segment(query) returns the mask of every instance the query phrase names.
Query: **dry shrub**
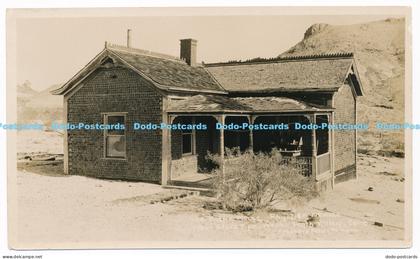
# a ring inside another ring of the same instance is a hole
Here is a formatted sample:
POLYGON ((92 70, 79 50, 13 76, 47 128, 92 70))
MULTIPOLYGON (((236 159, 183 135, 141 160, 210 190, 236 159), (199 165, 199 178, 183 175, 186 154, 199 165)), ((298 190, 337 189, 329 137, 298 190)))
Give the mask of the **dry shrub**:
MULTIPOLYGON (((297 199, 302 200, 312 198, 318 194, 315 190, 314 182, 308 177, 303 176, 298 168, 292 163, 284 163, 281 155, 278 150, 274 150, 269 154, 259 153, 255 153, 248 151, 241 153, 236 150, 227 150, 225 160, 225 170, 224 175, 220 169, 216 169, 216 175, 214 183, 217 194, 223 208, 234 211, 249 211, 263 208, 283 200, 297 199)), ((220 156, 210 155, 209 158, 216 163, 220 165, 220 156)))

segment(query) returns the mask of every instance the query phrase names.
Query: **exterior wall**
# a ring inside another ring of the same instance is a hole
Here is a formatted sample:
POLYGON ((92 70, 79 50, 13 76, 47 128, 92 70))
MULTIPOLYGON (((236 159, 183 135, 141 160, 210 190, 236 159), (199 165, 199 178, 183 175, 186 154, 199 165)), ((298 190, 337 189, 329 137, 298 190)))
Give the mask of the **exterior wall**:
POLYGON ((82 122, 88 124, 103 123, 103 113, 112 112, 126 112, 126 159, 104 158, 104 132, 99 130, 71 130, 67 132, 68 146, 68 160, 69 174, 83 175, 106 178, 149 181, 156 182, 161 181, 162 163, 162 134, 161 130, 141 131, 134 131, 132 127, 134 122, 142 122, 161 123, 162 117, 162 95, 157 92, 150 83, 131 70, 120 66, 106 68, 100 67, 82 82, 83 86, 71 96, 71 92, 67 101, 67 123, 74 123, 82 122))
MULTIPOLYGON (((207 159, 207 152, 209 151, 213 153, 217 150, 219 136, 218 131, 214 130, 216 121, 213 117, 198 117, 200 116, 194 118, 196 124, 202 123, 208 126, 208 130, 199 130, 195 131, 195 153, 192 155, 182 156, 182 136, 181 131, 177 130, 171 131, 171 156, 172 160, 171 165, 171 173, 172 179, 186 174, 190 174, 200 172, 206 172, 214 167, 207 159)), ((180 122, 179 117, 177 117, 173 123, 175 124, 180 122)))
MULTIPOLYGON (((336 182, 356 177, 356 130, 351 131, 337 130, 334 133, 335 150, 334 155, 334 164, 335 168, 336 182)), ((350 86, 346 84, 342 87, 339 90, 334 96, 334 101, 333 101, 335 109, 334 116, 334 124, 345 123, 349 123, 353 124, 356 123, 356 101, 350 86)))

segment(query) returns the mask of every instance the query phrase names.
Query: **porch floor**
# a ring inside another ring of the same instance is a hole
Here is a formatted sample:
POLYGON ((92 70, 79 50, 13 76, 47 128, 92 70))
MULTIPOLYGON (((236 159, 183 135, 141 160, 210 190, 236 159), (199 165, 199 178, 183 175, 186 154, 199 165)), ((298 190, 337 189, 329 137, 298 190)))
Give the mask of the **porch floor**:
POLYGON ((204 173, 194 173, 192 174, 188 174, 177 177, 172 179, 171 182, 172 185, 181 186, 191 187, 202 188, 211 188, 212 186, 214 174, 204 173))

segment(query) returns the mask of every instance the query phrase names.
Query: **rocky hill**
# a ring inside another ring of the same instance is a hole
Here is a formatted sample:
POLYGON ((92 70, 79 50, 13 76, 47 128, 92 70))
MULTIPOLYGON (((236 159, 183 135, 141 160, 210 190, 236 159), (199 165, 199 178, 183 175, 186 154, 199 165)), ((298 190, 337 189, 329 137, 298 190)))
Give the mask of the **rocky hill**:
POLYGON ((49 91, 53 89, 57 88, 58 85, 54 85, 42 91, 37 91, 33 89, 31 84, 29 81, 25 81, 24 83, 17 86, 17 105, 18 111, 17 118, 19 123, 29 123, 36 122, 40 123, 47 124, 51 123, 51 121, 61 121, 63 109, 62 108, 62 96, 57 96, 51 95, 49 91))
MULTIPOLYGON (((405 19, 387 19, 385 20, 362 24, 344 25, 315 24, 308 28, 304 35, 303 40, 279 56, 287 56, 317 54, 323 54, 335 52, 354 52, 365 95, 359 100, 358 115, 359 122, 368 122, 372 125, 377 121, 393 123, 400 123, 405 121, 404 116, 404 99, 405 45, 405 19)), ((371 151, 373 146, 378 152, 388 152, 403 148, 403 132, 388 132, 371 131, 360 133, 359 148, 363 151, 371 151)))

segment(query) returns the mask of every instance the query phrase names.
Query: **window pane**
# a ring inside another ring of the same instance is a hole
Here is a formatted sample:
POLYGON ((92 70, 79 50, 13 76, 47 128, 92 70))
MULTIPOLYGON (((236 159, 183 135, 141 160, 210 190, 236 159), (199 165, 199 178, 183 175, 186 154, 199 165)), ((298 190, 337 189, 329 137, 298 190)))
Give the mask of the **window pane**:
MULTIPOLYGON (((120 115, 114 115, 110 116, 110 114, 107 118, 107 124, 110 125, 118 125, 116 124, 124 125, 125 123, 125 117, 120 115)), ((121 126, 119 129, 109 129, 108 131, 108 135, 124 135, 124 131, 121 126)))
POLYGON ((125 136, 107 136, 106 141, 107 141, 106 150, 106 156, 109 157, 125 157, 125 147, 126 145, 125 140, 125 136))
POLYGON ((192 151, 191 147, 192 145, 192 135, 190 134, 183 134, 182 137, 182 153, 184 154, 193 152, 192 151))

